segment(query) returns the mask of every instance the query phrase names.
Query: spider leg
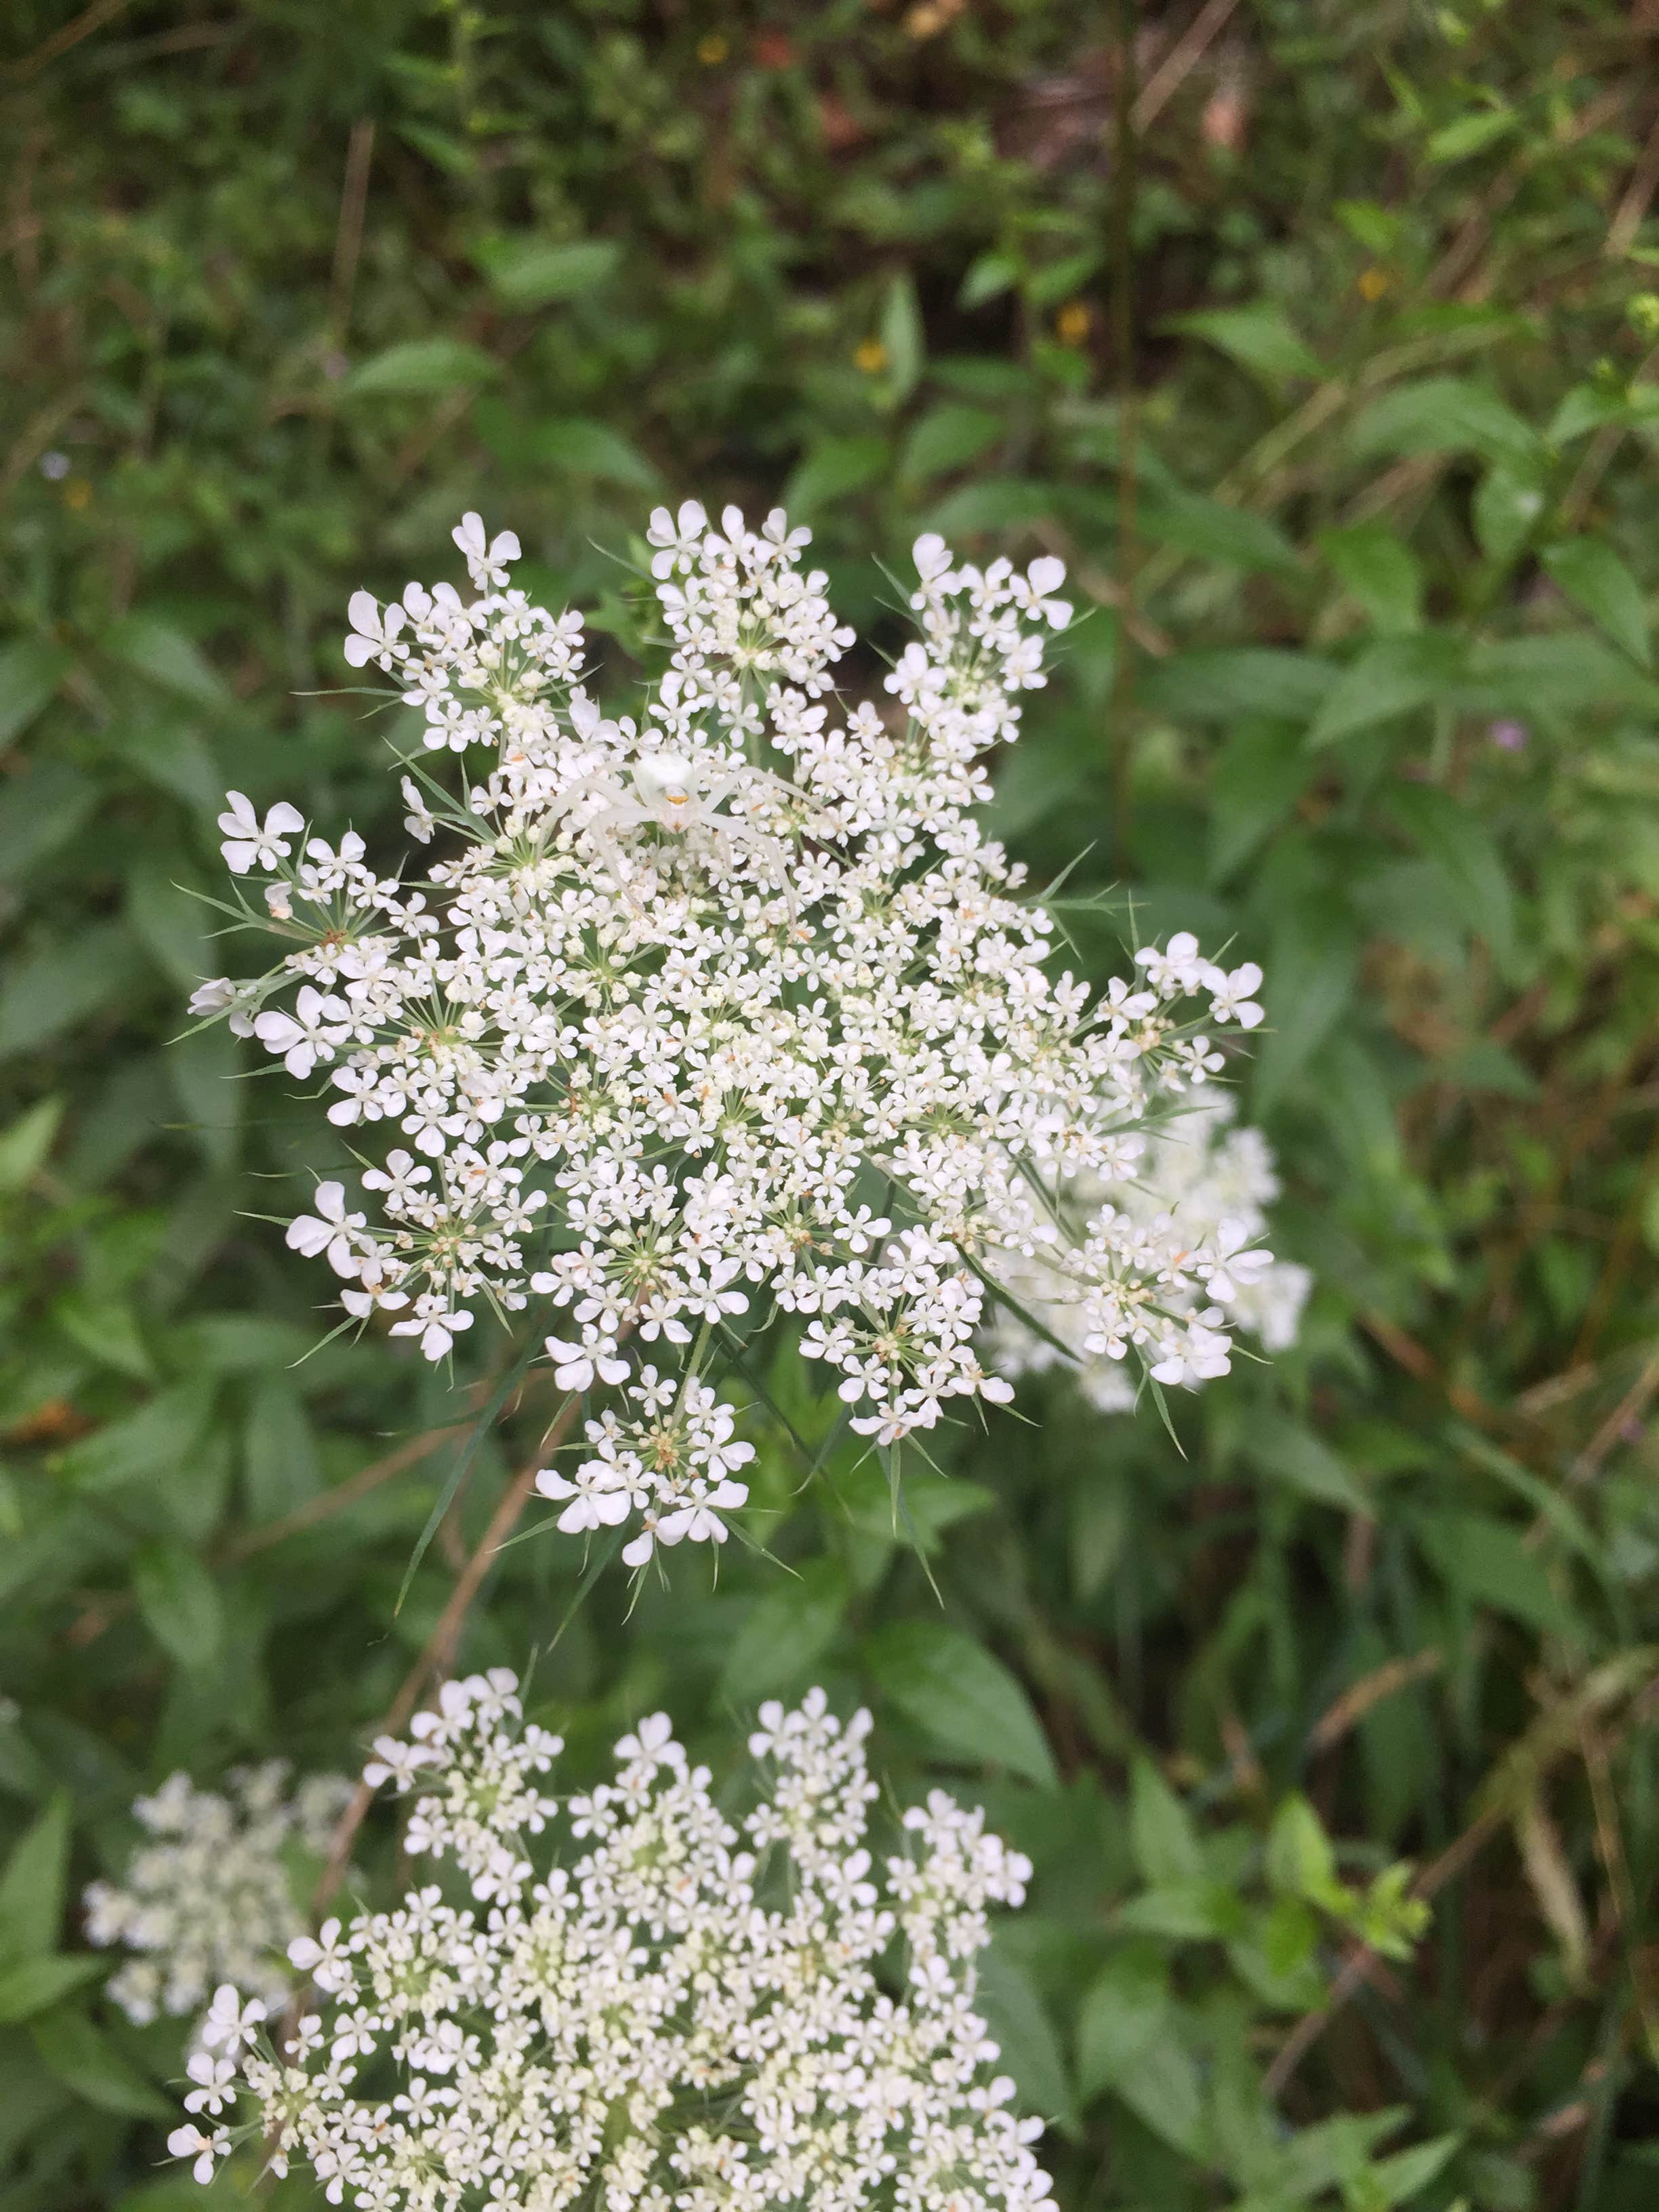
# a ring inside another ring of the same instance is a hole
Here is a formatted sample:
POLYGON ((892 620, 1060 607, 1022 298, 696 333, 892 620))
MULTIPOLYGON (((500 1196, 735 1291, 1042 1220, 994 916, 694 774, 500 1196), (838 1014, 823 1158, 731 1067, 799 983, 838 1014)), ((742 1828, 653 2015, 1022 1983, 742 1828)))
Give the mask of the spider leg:
POLYGON ((595 791, 616 789, 616 778, 602 770, 596 770, 579 779, 550 801, 544 819, 549 828, 556 823, 582 798, 595 791))
POLYGON ((799 917, 789 868, 789 856, 781 841, 739 817, 726 817, 729 839, 762 857, 775 874, 787 903, 792 921, 799 917))
POLYGON ((645 910, 629 879, 620 848, 611 831, 617 824, 623 809, 618 805, 607 808, 583 828, 582 834, 591 843, 617 890, 636 915, 642 915, 645 910))

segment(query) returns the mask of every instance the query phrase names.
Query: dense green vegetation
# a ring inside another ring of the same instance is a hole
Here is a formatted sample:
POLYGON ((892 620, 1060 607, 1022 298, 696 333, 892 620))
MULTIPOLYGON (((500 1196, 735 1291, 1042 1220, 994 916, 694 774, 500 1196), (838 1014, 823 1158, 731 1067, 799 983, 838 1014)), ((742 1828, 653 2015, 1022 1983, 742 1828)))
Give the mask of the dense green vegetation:
MULTIPOLYGON (((950 1773, 1036 1861, 1032 1902, 1000 1940, 994 2008, 1066 2209, 1331 2204, 1635 2212, 1658 2191, 1659 1500, 1649 1413, 1658 1387, 1659 686, 1651 668, 1659 241, 1650 7, 1144 0, 1130 82, 1106 10, 1067 0, 825 0, 817 7, 283 0, 14 0, 5 19, 0 715, 0 1685, 1 2212, 208 2203, 160 2160, 178 2033, 131 2028, 80 1964, 79 1886, 131 1848, 132 1797, 180 1765, 209 1781, 249 1755, 349 1769, 436 1620, 552 1386, 467 1443, 504 1347, 471 1342, 452 1379, 374 1334, 319 1351, 318 1279, 273 1227, 338 1139, 219 1030, 175 1040, 186 988, 236 956, 209 940, 224 787, 395 832, 396 781, 339 684, 346 594, 448 573, 459 511, 517 530, 549 603, 599 605, 621 665, 634 623, 618 567, 656 497, 774 501, 811 525, 846 617, 882 635, 881 574, 924 524, 978 551, 1061 552, 1092 614, 1000 772, 996 825, 1043 878, 1068 866, 1080 958, 1103 977, 1128 936, 1188 926, 1263 963, 1269 1017, 1244 1088, 1285 1177, 1274 1242, 1318 1276, 1300 1345, 1156 1419, 1100 1418, 1051 1377, 905 1478, 916 1544, 894 1540, 882 1468, 842 1449, 811 1486, 775 1422, 756 1428, 780 1557, 676 1555, 668 1586, 580 1582, 580 1547, 550 1534, 502 1555, 465 1638, 469 1663, 538 1662, 535 1696, 587 1763, 653 1702, 714 1760, 758 1698, 815 1680, 872 1704, 894 1787, 950 1773), (1433 1915, 1416 1948, 1371 1919, 1356 1893, 1406 1859, 1433 1915), (398 1607, 412 1545, 465 1449, 468 1478, 398 1607)), ((791 1367, 769 1389, 811 1443, 830 1416, 791 1367)), ((234 2166, 210 2201, 241 2203, 254 2169, 234 2166)))

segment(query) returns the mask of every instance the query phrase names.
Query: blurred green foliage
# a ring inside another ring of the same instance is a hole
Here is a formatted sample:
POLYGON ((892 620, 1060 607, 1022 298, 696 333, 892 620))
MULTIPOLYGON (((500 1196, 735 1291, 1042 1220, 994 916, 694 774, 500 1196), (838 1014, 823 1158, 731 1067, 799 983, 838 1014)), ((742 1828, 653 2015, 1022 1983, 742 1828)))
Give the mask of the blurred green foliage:
MULTIPOLYGON (((340 683, 345 595, 447 572, 462 507, 520 532, 542 592, 597 606, 624 670, 629 620, 614 562, 654 496, 786 502, 814 527, 843 613, 882 635, 880 573, 922 524, 975 548, 1064 553, 1092 616, 1000 773, 996 825, 1045 876, 1073 860, 1079 959, 1103 976, 1122 947, 1082 901, 1115 884, 1141 934, 1187 926, 1264 963, 1270 1016, 1247 1086, 1286 1175, 1277 1241, 1320 1279, 1301 1346, 1176 1409, 1178 1431, 1089 1414, 1056 1381, 906 1479, 911 1540, 896 1542, 882 1470, 842 1454, 811 1487, 774 1428, 756 1482, 785 1560, 677 1559, 672 1590, 605 1578, 574 1611, 580 1556, 550 1535, 505 1553, 466 1638, 469 1662, 524 1662, 580 1759, 658 1701, 714 1759, 742 1712, 814 1679, 874 1704, 895 1787, 955 1773, 1037 1863, 1032 1903, 1000 1941, 990 2007, 1070 2208, 1636 2208, 1656 2188, 1659 1515, 1649 1414, 1658 1385, 1659 688, 1651 670, 1658 298, 1651 8, 1144 0, 1132 201, 1113 134, 1123 51, 1083 0, 824 0, 809 11, 621 0, 15 3, 5 13, 0 711, 0 2212, 200 2203, 188 2180, 155 2178, 177 2043, 102 2006, 73 1899, 131 1845, 130 1801, 179 1765, 208 1779, 249 1753, 346 1766, 430 1629, 538 1406, 489 1431, 400 1611, 403 1570, 504 1349, 478 1342, 453 1383, 382 1341, 317 1341, 316 1281, 270 1225, 336 1140, 216 1030, 173 1043, 185 987, 227 963, 207 934, 224 787, 392 834, 396 792, 340 683), (1420 1947, 1401 1861, 1434 1909, 1420 1947)), ((768 1387, 807 1439, 830 1421, 794 1367, 768 1387)))

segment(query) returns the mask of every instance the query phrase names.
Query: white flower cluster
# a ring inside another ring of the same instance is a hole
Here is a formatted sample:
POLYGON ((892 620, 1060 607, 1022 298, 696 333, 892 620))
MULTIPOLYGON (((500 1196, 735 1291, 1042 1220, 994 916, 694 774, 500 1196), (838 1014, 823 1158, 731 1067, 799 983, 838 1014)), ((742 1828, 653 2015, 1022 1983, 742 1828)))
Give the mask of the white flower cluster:
POLYGON ((205 984, 192 1006, 252 1033, 298 1078, 325 1080, 337 1127, 378 1125, 400 1139, 360 1178, 377 1214, 328 1180, 288 1241, 328 1262, 353 1316, 382 1309, 435 1360, 485 1306, 512 1313, 538 1297, 564 1311, 547 1349, 574 1389, 618 1388, 575 1474, 547 1477, 570 1530, 641 1520, 629 1557, 639 1565, 657 1543, 724 1537, 723 1516, 747 1495, 711 1372, 738 1328, 795 1316, 806 1355, 832 1365, 854 1429, 887 1444, 933 1424, 949 1399, 1010 1395, 975 1350, 988 1295, 1060 1241, 1096 1351, 1187 1381, 1224 1370, 1230 1256, 1101 1203, 1070 1232, 1052 1200, 1056 1180, 1087 1176, 1103 1191, 1133 1176, 1147 1127, 1223 1065, 1208 1030, 1260 1020, 1255 967, 1221 971, 1183 937, 1103 994, 1048 965, 1053 924, 970 811, 990 794, 980 756, 1018 732, 1020 693, 1042 685, 1043 638, 1068 620, 1060 562, 958 564, 937 536, 917 541, 916 639, 886 679, 890 707, 833 705, 831 667, 849 646, 781 511, 758 531, 691 503, 653 514, 648 538, 670 663, 635 716, 608 717, 582 685, 583 633, 508 586, 518 541, 469 517, 457 531, 475 596, 413 585, 389 608, 356 594, 346 658, 383 671, 423 716, 424 742, 403 783, 411 835, 451 841, 420 886, 374 871, 355 832, 331 846, 282 803, 264 817, 233 793, 223 852, 237 874, 265 873, 263 918, 295 948, 262 980, 205 984), (455 793, 433 771, 476 750, 455 793))
POLYGON ((119 1945, 136 1954, 111 1978, 106 1993, 136 2022, 198 2014, 216 1984, 230 1980, 267 2002, 281 2002, 292 1983, 283 1955, 305 1923, 293 1893, 287 1856, 294 1847, 320 1856, 353 1785, 337 1775, 309 1777, 289 1793, 288 1764, 275 1760, 230 1772, 225 1794, 198 1789, 183 1771, 173 1774, 154 1795, 138 1799, 132 1810, 151 1839, 134 1851, 120 1887, 99 1880, 84 1892, 87 1937, 96 1946, 119 1945))
MULTIPOLYGON (((1227 1267, 1227 1319, 1273 1352, 1294 1344, 1313 1279, 1309 1270, 1255 1247, 1267 1228, 1267 1209, 1279 1191, 1272 1151, 1260 1130, 1234 1126, 1234 1097, 1213 1089, 1152 1134, 1133 1182, 1108 1185, 1085 1170, 1062 1181, 1058 1203, 1079 1221, 1109 1200, 1134 1225, 1217 1252, 1227 1267)), ((999 1310, 985 1336, 988 1358, 999 1371, 1012 1377, 1066 1363, 1084 1395, 1103 1412, 1127 1412, 1136 1403, 1136 1380, 1123 1364, 1091 1347, 1086 1297, 1046 1253, 1038 1252, 1006 1271, 1003 1280, 1012 1297, 1048 1334, 1039 1334, 1006 1306, 999 1310)), ((1213 1273, 1206 1286, 1212 1297, 1219 1294, 1213 1273)))
POLYGON ((1019 1904, 1030 1866, 939 1791, 903 1817, 911 1847, 878 1871, 864 1838, 876 1787, 866 1768, 866 1713, 842 1727, 816 1690, 796 1711, 767 1705, 750 1747, 770 1784, 738 1831, 715 1805, 708 1768, 692 1766, 660 1714, 618 1742, 616 1779, 558 1808, 534 1783, 562 1748, 556 1739, 519 1729, 516 1678, 500 1669, 450 1686, 410 1747, 384 1745, 370 1770, 417 1789, 409 1850, 459 1863, 471 1895, 458 1906, 434 1884, 293 1947, 320 1999, 280 2055, 263 2048, 235 1990, 222 1991, 213 2024, 220 2049, 169 2146, 205 2179, 231 2147, 238 2095, 279 2172, 301 2161, 325 2185, 327 2199, 382 2212, 509 2204, 549 2212, 580 2201, 615 2212, 760 2212, 768 2206, 842 2212, 879 2203, 906 2212, 1019 2212, 1047 2204, 1050 2185, 1030 2150, 1042 2124, 1018 2118, 975 2002, 976 1959, 988 1940, 987 1906, 1019 1904), (557 1820, 586 1847, 535 1874, 528 1840, 557 1820))

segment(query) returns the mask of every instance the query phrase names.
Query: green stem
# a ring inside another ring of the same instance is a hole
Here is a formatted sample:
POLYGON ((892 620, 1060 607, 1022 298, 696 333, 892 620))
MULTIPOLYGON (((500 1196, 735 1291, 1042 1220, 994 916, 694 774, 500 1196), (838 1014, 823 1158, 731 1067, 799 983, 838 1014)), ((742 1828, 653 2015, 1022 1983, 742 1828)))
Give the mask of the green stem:
POLYGON ((1136 498, 1137 398, 1135 386, 1133 216, 1137 178, 1137 149, 1133 112, 1137 88, 1136 44, 1139 0, 1117 0, 1119 53, 1115 100, 1111 240, 1111 324, 1118 378, 1118 554, 1120 601, 1110 744, 1113 851, 1120 872, 1127 862, 1131 830, 1132 725, 1135 672, 1133 634, 1138 559, 1136 498))

